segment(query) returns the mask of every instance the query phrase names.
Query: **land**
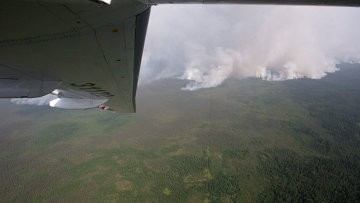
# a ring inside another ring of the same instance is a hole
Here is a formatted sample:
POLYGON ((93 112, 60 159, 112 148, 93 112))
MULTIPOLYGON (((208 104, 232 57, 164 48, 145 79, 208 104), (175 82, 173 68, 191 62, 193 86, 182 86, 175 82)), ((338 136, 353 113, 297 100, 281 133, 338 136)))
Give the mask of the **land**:
POLYGON ((203 202, 355 202, 360 200, 360 64, 341 64, 340 71, 330 74, 321 80, 301 79, 278 82, 271 82, 253 78, 227 81, 218 87, 193 91, 180 91, 185 83, 180 80, 162 80, 138 88, 137 114, 115 114, 100 110, 67 111, 35 106, 19 106, 1 100, 0 143, 0 202, 7 202, 203 202))

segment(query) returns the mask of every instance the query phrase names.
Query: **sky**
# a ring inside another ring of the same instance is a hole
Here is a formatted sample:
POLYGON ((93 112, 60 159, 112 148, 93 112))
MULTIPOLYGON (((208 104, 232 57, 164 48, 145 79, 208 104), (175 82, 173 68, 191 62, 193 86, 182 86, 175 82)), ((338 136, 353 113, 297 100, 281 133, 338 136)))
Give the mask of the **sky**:
POLYGON ((152 7, 143 56, 140 78, 140 85, 145 85, 153 81, 166 78, 177 78, 187 80, 187 84, 182 90, 193 90, 204 88, 216 87, 229 78, 258 77, 267 80, 285 80, 305 77, 316 79, 323 78, 326 74, 337 70, 336 64, 343 62, 360 62, 360 8, 336 7, 273 6, 228 5, 160 5, 152 7))

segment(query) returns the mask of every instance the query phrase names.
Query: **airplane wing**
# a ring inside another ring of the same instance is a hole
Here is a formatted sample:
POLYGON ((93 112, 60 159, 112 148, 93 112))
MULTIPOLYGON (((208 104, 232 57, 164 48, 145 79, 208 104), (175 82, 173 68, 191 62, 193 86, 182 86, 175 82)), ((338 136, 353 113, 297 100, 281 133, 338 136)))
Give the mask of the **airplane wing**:
MULTIPOLYGON (((24 98, 39 97, 50 93, 55 89, 63 93, 58 100, 63 100, 54 107, 75 109, 78 107, 65 102, 72 99, 80 101, 88 101, 88 99, 96 101, 106 101, 107 105, 119 112, 135 112, 135 97, 142 53, 150 10, 150 6, 136 1, 123 1, 118 4, 114 3, 110 5, 99 1, 9 1, 0 1, 0 97, 19 97, 24 98), (78 91, 78 96, 69 93, 78 91), (86 99, 83 95, 89 95, 86 99)), ((92 107, 85 104, 83 108, 93 108, 92 107)))
MULTIPOLYGON (((71 109, 83 109, 101 107, 100 109, 113 109, 119 112, 135 112, 135 98, 142 53, 151 5, 165 3, 210 3, 273 4, 360 6, 360 2, 353 0, 111 0, 5 0, 0 2, 0 98, 42 98, 47 95, 46 99, 55 98, 48 104, 53 107, 71 109)), ((16 103, 25 103, 20 100, 16 103)))

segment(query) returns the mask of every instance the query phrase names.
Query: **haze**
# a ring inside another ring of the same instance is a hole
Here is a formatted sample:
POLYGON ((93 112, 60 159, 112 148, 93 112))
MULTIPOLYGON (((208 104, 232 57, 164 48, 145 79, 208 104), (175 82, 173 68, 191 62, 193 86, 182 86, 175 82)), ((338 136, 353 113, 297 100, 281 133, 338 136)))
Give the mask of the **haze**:
POLYGON ((358 8, 335 7, 274 6, 212 5, 162 5, 153 7, 150 19, 140 75, 140 84, 144 84, 163 78, 179 78, 189 80, 183 90, 193 90, 201 88, 215 87, 228 78, 260 77, 267 80, 282 80, 306 77, 316 79, 323 77, 329 72, 337 71, 336 64, 343 62, 359 62, 360 56, 360 28, 357 23, 360 18, 360 12, 358 8))

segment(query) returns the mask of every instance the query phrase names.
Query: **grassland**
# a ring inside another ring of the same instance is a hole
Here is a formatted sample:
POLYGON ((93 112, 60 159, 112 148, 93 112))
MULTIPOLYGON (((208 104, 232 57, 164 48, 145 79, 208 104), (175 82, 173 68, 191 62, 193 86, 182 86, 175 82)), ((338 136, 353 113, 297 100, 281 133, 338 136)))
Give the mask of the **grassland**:
POLYGON ((343 64, 342 70, 319 80, 304 79, 281 82, 269 82, 256 79, 230 80, 218 87, 190 92, 179 90, 185 82, 176 80, 163 80, 140 88, 137 100, 138 112, 134 114, 114 114, 97 110, 77 111, 65 111, 41 107, 17 106, 3 102, 0 126, 0 202, 9 202, 194 202, 345 202, 354 202, 360 199, 360 106, 360 65, 343 64))

